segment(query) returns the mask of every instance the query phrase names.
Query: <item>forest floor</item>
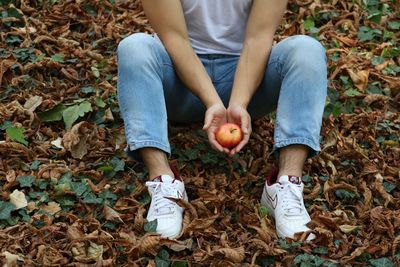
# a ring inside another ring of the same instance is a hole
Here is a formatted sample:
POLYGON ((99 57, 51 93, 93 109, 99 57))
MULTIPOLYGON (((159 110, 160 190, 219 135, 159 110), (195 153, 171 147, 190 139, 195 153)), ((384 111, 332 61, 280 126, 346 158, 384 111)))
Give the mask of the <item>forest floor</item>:
POLYGON ((184 229, 178 240, 167 240, 153 233, 155 225, 145 219, 150 198, 144 185, 148 175, 142 165, 126 156, 124 131, 116 95, 117 72, 116 49, 121 39, 135 32, 152 32, 138 1, 98 0, 0 0, 0 262, 6 266, 400 266, 400 109, 400 18, 398 0, 376 0, 292 0, 276 36, 276 42, 295 34, 307 34, 319 40, 327 50, 329 87, 321 134, 322 153, 307 161, 303 176, 306 206, 312 218, 311 227, 317 238, 308 244, 301 235, 295 240, 283 240, 276 237, 274 221, 259 202, 265 177, 276 163, 272 154, 274 114, 255 121, 249 144, 236 156, 228 157, 211 149, 199 125, 171 125, 172 163, 176 165, 184 179, 190 202, 185 204, 184 229))

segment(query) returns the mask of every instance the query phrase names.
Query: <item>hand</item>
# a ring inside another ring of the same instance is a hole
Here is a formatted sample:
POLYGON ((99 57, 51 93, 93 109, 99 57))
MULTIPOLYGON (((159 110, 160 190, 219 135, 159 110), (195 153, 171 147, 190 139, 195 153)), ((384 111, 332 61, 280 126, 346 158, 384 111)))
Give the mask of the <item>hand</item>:
POLYGON ((207 110, 205 114, 205 119, 203 128, 207 133, 209 141, 211 145, 214 149, 216 149, 221 152, 230 153, 229 149, 222 147, 217 141, 215 137, 215 134, 219 126, 227 122, 227 116, 226 109, 222 103, 216 103, 218 104, 211 105, 207 110))
POLYGON ((228 122, 235 123, 241 127, 243 134, 243 138, 241 142, 235 147, 230 150, 229 155, 233 155, 238 152, 248 143, 250 135, 252 130, 251 125, 251 118, 249 114, 246 109, 242 106, 238 105, 230 105, 227 110, 227 114, 228 122))

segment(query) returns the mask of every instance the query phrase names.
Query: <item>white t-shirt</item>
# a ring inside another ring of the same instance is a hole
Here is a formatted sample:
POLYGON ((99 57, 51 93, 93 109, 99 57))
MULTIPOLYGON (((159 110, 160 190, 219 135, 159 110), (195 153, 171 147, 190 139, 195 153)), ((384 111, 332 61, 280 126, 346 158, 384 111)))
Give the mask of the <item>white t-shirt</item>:
POLYGON ((182 5, 190 40, 196 53, 201 54, 220 54, 239 55, 241 51, 245 33, 246 26, 251 6, 253 0, 181 0, 182 5))

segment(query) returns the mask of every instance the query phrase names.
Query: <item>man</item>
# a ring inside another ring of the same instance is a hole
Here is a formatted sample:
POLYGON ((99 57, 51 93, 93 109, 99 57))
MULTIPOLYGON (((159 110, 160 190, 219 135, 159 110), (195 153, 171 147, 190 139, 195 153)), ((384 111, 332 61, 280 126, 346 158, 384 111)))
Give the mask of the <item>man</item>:
POLYGON ((175 176, 168 163, 170 151, 167 128, 167 120, 185 122, 204 120, 204 129, 213 148, 230 155, 237 153, 247 144, 251 131, 251 120, 276 110, 277 114, 274 138, 274 148, 279 155, 279 171, 277 176, 267 179, 261 201, 275 218, 277 232, 280 237, 293 237, 295 233, 309 230, 305 224, 311 221, 303 202, 302 168, 307 157, 315 155, 319 150, 319 136, 327 88, 325 51, 318 41, 306 36, 292 36, 273 46, 273 37, 286 8, 287 0, 142 0, 144 11, 157 35, 138 33, 125 38, 118 46, 118 90, 121 112, 124 120, 129 154, 143 161, 148 168, 151 181, 147 182, 152 199, 146 219, 158 221, 157 232, 165 237, 172 238, 178 236, 181 230, 183 209, 166 197, 187 199, 183 182, 175 176), (229 149, 223 147, 215 140, 215 132, 218 126, 226 122, 233 122, 241 126, 245 137, 236 147, 229 149))

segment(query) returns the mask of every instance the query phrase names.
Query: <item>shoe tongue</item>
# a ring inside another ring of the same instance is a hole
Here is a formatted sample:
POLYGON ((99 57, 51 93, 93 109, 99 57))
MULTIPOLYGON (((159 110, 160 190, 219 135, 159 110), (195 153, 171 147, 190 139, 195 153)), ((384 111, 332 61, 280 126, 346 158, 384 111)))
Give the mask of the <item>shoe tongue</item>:
POLYGON ((153 181, 158 182, 163 182, 172 183, 174 179, 174 178, 169 175, 163 175, 159 176, 153 179, 153 181))
POLYGON ((284 176, 281 176, 278 180, 279 183, 284 184, 292 183, 293 184, 300 185, 301 183, 301 178, 296 176, 286 175, 282 175, 284 176))

